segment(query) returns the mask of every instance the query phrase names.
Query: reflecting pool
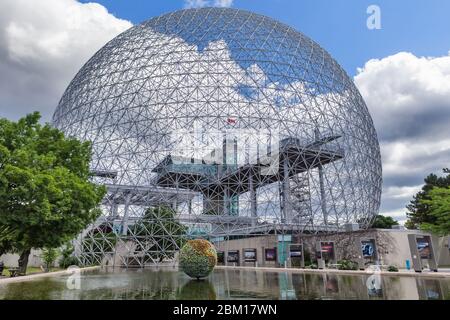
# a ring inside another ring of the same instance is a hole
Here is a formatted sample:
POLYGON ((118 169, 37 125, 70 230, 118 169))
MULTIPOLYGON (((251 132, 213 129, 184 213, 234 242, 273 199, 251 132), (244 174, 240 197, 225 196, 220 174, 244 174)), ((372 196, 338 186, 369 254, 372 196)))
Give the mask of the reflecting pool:
POLYGON ((216 269, 206 280, 198 281, 192 280, 182 273, 172 269, 144 269, 132 270, 117 269, 113 270, 102 270, 81 274, 79 289, 68 289, 76 284, 69 276, 50 277, 37 280, 0 285, 0 299, 408 299, 415 300, 419 299, 450 300, 450 279, 436 279, 421 277, 394 277, 388 276, 319 274, 220 269, 216 269))

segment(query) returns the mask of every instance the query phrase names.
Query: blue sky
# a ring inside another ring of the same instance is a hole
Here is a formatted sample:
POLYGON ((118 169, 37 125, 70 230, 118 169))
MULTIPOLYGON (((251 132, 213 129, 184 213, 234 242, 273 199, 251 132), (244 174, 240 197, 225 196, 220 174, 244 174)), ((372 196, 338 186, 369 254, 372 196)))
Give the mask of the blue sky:
MULTIPOLYGON (((330 52, 333 57, 338 61, 351 76, 355 75, 358 67, 362 67, 365 62, 373 58, 380 58, 394 54, 401 51, 411 52, 418 56, 438 56, 445 55, 450 49, 450 20, 448 16, 450 9, 450 1, 444 0, 432 0, 428 1, 414 0, 298 0, 234 0, 232 6, 236 8, 245 9, 269 16, 285 23, 302 32, 313 39, 330 52), (379 6, 381 10, 382 30, 369 30, 366 26, 367 15, 366 10, 371 3, 379 6)), ((179 0, 150 1, 146 0, 97 0, 104 6, 117 17, 128 20, 135 24, 156 16, 185 7, 185 1, 179 0)), ((84 0, 80 2, 94 2, 91 0, 84 0)))

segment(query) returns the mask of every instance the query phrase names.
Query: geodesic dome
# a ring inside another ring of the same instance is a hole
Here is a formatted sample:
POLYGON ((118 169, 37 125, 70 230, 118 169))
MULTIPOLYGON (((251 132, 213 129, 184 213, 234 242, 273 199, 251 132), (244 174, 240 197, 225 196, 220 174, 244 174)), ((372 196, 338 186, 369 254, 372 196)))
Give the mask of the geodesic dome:
POLYGON ((86 250, 101 251, 101 258, 117 244, 103 234, 113 233, 126 244, 125 250, 142 264, 157 259, 147 252, 160 253, 168 259, 178 248, 177 237, 205 236, 211 240, 276 232, 283 233, 325 232, 339 230, 346 223, 358 223, 365 228, 378 211, 381 191, 381 166, 378 140, 368 109, 353 82, 331 56, 311 39, 289 27, 267 17, 241 10, 221 8, 204 8, 178 11, 151 19, 124 32, 108 43, 85 64, 67 88, 53 117, 53 124, 67 134, 93 143, 92 171, 96 181, 107 185, 108 193, 103 202, 104 216, 80 236, 81 240, 91 237, 86 250), (172 210, 174 218, 152 213, 149 217, 148 210, 162 207, 172 210), (138 234, 132 229, 144 219, 151 219, 153 228, 139 228, 138 234), (168 219, 180 228, 166 231, 164 219, 168 219), (98 238, 103 238, 107 248, 95 244, 98 238))

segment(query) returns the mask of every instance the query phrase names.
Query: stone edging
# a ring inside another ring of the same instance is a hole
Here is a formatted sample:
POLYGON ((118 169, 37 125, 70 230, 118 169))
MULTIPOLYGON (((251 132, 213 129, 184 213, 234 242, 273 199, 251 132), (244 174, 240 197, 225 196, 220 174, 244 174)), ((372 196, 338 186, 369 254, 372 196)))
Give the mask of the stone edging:
MULTIPOLYGON (((45 273, 41 273, 33 274, 22 276, 12 277, 0 279, 0 285, 19 282, 35 280, 36 279, 48 277, 57 276, 67 275, 69 274, 66 270, 62 270, 60 271, 51 272, 45 273)), ((92 267, 79 268, 81 272, 85 272, 90 271, 97 270, 101 267, 99 266, 94 266, 92 267)))
MULTIPOLYGON (((350 270, 346 270, 328 269, 324 270, 314 269, 307 269, 285 268, 266 267, 262 267, 226 266, 217 266, 214 268, 221 269, 239 270, 260 271, 280 272, 301 273, 310 273, 323 274, 329 273, 347 275, 370 275, 374 273, 369 271, 356 270, 354 271, 350 270)), ((385 276, 396 276, 415 277, 438 278, 450 278, 450 272, 436 272, 438 273, 431 272, 421 273, 402 271, 404 272, 392 272, 382 271, 378 274, 385 276)))

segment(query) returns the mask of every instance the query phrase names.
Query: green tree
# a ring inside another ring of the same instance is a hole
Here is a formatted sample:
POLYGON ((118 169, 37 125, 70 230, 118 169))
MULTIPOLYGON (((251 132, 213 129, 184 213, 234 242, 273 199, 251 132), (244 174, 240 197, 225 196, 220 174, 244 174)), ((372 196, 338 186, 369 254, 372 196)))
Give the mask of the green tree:
POLYGON ((407 207, 407 215, 408 219, 405 225, 408 229, 418 229, 423 224, 431 224, 431 225, 436 223, 436 217, 432 215, 430 210, 429 203, 425 200, 430 200, 430 192, 434 187, 445 188, 450 187, 450 172, 448 168, 443 170, 446 175, 440 177, 435 174, 431 174, 427 176, 424 180, 425 183, 421 190, 414 196, 410 203, 407 207))
POLYGON ((154 208, 148 208, 143 218, 132 227, 130 228, 129 232, 132 232, 139 240, 138 248, 136 250, 145 252, 148 257, 154 260, 159 260, 160 262, 165 258, 173 258, 175 252, 181 248, 185 242, 185 236, 188 228, 176 220, 175 211, 168 207, 164 206, 154 208))
POLYGON ((0 256, 13 250, 13 245, 14 233, 10 228, 6 226, 0 225, 0 256))
POLYGON ((436 187, 429 191, 428 195, 428 199, 422 199, 421 202, 428 207, 430 216, 432 217, 434 222, 432 223, 425 222, 420 225, 421 229, 430 231, 439 235, 445 236, 450 234, 450 187, 444 188, 436 187))
POLYGON ((20 254, 19 263, 20 272, 25 274, 28 261, 28 257, 32 248, 56 248, 81 232, 87 225, 98 217, 99 210, 95 210, 105 193, 105 189, 90 182, 89 163, 91 159, 91 144, 87 142, 81 142, 72 138, 65 137, 63 133, 47 124, 43 125, 39 124, 40 113, 33 113, 15 122, 0 118, 0 224, 16 231, 13 238, 14 249, 20 254))
POLYGON ((73 255, 74 251, 75 250, 73 245, 69 242, 62 247, 61 252, 61 257, 59 261, 59 266, 62 268, 67 268, 73 265, 78 265, 78 262, 77 258, 73 255))
POLYGON ((59 252, 57 249, 53 248, 45 248, 42 250, 41 257, 42 259, 45 264, 45 271, 48 272, 49 272, 51 267, 52 267, 58 256, 59 252))
POLYGON ((393 229, 391 228, 395 225, 398 225, 398 221, 395 220, 391 217, 381 215, 377 215, 371 227, 373 228, 388 229, 393 229))

